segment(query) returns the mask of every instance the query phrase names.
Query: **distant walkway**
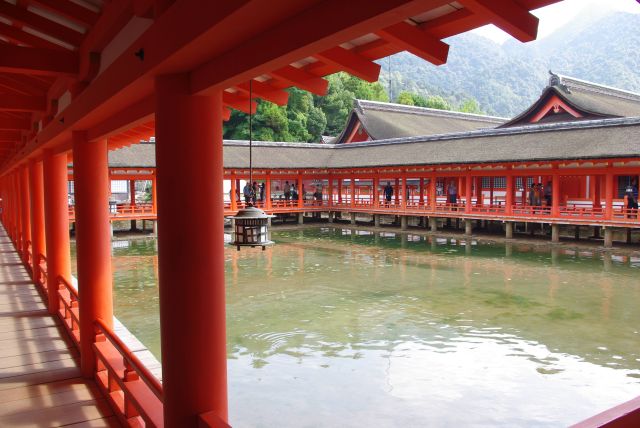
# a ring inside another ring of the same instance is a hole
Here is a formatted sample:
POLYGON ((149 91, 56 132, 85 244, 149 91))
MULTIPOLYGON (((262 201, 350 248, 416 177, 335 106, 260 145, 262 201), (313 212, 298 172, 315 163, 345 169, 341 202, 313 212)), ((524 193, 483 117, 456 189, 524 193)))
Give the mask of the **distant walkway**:
POLYGON ((78 353, 66 336, 57 318, 49 315, 40 295, 31 280, 3 227, 0 224, 0 427, 50 427, 61 426, 84 427, 119 427, 118 421, 94 383, 81 377, 78 365, 78 353))

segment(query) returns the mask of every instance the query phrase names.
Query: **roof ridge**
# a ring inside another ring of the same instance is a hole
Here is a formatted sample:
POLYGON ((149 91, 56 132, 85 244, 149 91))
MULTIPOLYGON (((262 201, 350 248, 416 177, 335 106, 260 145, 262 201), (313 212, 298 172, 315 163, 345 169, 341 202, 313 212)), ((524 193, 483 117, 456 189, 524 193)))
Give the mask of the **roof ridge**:
POLYGON ((416 106, 411 106, 402 104, 377 101, 355 99, 356 107, 363 114, 367 108, 374 110, 399 112, 420 115, 424 115, 450 117, 455 117, 493 123, 501 123, 507 121, 509 118, 470 113, 447 110, 443 110, 426 107, 416 106))
POLYGON ((637 101, 640 102, 640 93, 625 90, 580 79, 563 75, 557 75, 560 79, 560 83, 569 89, 574 88, 590 92, 602 94, 616 97, 633 101, 637 101))

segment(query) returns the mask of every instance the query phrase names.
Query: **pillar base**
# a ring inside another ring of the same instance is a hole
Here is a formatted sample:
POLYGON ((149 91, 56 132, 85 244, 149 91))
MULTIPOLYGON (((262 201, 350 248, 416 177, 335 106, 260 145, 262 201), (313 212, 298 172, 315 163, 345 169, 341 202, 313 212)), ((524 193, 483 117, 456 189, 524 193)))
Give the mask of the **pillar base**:
POLYGON ((355 225, 356 223, 356 213, 351 213, 351 220, 350 220, 352 225, 355 225))
POLYGON ((131 220, 130 223, 130 231, 134 232, 137 231, 137 221, 135 220, 131 220))
POLYGON ((513 234, 514 226, 513 222, 505 222, 505 238, 508 239, 513 239, 513 234))
POLYGON ((334 213, 330 211, 328 213, 328 221, 329 223, 333 223, 334 221, 334 213))
POLYGON ((613 229, 609 228, 605 228, 604 231, 604 246, 605 248, 609 248, 613 247, 613 229))
POLYGON ((406 216, 401 216, 400 219, 401 226, 401 230, 407 230, 408 228, 408 217, 406 216))
POLYGON ((560 242, 560 225, 556 224, 552 224, 551 227, 551 242, 556 243, 560 242))
POLYGON ((379 214, 375 214, 373 215, 374 219, 374 226, 376 227, 380 227, 380 216, 379 214))
POLYGON ((473 224, 471 219, 465 219, 465 235, 470 236, 472 235, 473 229, 473 224))
POLYGON ((580 226, 578 225, 576 226, 575 227, 575 239, 578 240, 580 239, 580 226))
POLYGON ((304 214, 305 213, 301 212, 299 213, 298 214, 298 224, 300 225, 304 224, 304 214))
POLYGON ((432 233, 436 233, 438 231, 437 224, 437 218, 435 217, 430 217, 429 219, 430 229, 432 233))

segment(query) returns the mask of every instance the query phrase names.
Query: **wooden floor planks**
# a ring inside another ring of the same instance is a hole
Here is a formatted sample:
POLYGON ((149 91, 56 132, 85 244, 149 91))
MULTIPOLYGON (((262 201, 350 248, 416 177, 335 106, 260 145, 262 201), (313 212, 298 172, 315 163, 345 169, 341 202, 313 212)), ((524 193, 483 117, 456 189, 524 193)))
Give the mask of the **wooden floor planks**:
POLYGON ((66 337, 58 320, 48 313, 40 295, 30 279, 3 227, 0 225, 0 427, 54 427, 61 426, 78 427, 119 427, 118 421, 92 380, 82 379, 78 365, 77 352, 66 337))

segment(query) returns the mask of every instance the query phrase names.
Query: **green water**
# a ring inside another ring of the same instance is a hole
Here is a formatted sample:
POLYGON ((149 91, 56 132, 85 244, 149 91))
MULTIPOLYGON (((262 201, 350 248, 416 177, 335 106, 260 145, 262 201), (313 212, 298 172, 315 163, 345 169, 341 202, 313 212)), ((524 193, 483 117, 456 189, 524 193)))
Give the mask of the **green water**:
MULTIPOLYGON (((409 235, 378 235, 346 229, 322 228, 299 231, 274 231, 275 246, 267 250, 226 251, 230 422, 236 427, 515 426, 566 426, 640 394, 640 280, 640 258, 605 256, 595 250, 539 249, 522 245, 479 244, 409 235)), ((159 338, 156 242, 152 240, 114 241, 115 314, 159 358, 159 338)))

